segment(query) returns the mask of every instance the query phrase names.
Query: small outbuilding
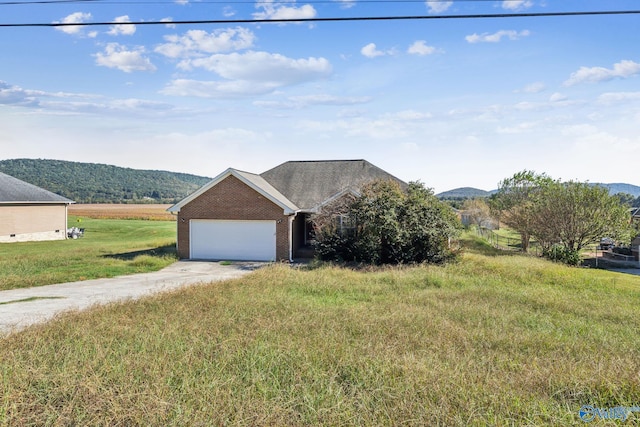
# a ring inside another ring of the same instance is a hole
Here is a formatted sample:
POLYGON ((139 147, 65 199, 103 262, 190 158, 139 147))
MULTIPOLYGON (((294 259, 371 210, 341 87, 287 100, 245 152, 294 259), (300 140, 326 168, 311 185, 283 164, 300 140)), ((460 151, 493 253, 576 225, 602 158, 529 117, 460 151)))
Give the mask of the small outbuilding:
POLYGON ((0 172, 0 243, 53 240, 62 240, 67 238, 68 206, 74 202, 64 197, 0 172))

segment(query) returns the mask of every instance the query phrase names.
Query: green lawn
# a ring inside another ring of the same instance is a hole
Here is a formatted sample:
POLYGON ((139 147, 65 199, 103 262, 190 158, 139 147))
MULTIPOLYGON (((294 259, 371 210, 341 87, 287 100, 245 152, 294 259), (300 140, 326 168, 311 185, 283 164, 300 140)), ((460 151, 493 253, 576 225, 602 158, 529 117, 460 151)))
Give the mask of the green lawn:
POLYGON ((86 228, 85 237, 58 241, 0 244, 0 290, 38 286, 69 281, 83 280, 157 270, 175 261, 175 221, 115 220, 104 220, 81 218, 81 223, 73 216, 69 221, 70 225, 86 228))
MULTIPOLYGON (((113 305, 63 317, 0 340, 0 425, 275 425, 279 426, 336 425, 444 425, 448 426, 489 425, 586 425, 577 415, 582 404, 605 408, 640 404, 640 277, 591 269, 570 268, 539 259, 497 251, 480 240, 468 236, 461 261, 444 266, 423 266, 360 271, 328 266, 314 269, 296 269, 276 264, 236 280, 190 288, 136 302, 113 305)), ((630 414, 629 424, 640 421, 640 414, 630 414)))

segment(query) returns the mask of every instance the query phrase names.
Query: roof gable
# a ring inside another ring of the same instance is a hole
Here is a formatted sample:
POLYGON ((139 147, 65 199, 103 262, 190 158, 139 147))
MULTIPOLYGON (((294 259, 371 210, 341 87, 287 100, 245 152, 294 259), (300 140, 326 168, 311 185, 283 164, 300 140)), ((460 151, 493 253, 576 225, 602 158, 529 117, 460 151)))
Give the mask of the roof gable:
POLYGON ((70 204, 74 202, 62 196, 41 188, 0 172, 0 204, 19 203, 59 203, 70 204))
POLYGON ((365 160, 333 160, 331 161, 289 161, 265 172, 260 175, 262 177, 286 197, 303 210, 312 211, 339 195, 348 192, 357 192, 364 183, 377 179, 392 180, 400 183, 404 187, 408 184, 365 160))
POLYGON ((196 191, 168 209, 166 211, 177 213, 181 208, 201 195, 229 176, 233 176, 240 180, 247 185, 283 209, 285 214, 292 214, 298 210, 298 207, 289 200, 261 176, 247 172, 241 171, 231 168, 229 168, 196 191))

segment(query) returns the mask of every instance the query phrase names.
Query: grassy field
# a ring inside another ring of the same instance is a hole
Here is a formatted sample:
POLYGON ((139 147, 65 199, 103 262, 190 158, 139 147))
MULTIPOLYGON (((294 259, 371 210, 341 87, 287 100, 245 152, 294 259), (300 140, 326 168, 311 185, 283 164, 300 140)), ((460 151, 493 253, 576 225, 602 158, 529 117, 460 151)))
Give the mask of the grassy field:
MULTIPOLYGON (((0 341, 0 425, 246 425, 302 426, 311 425, 444 425, 448 426, 489 425, 586 425, 577 415, 582 405, 607 407, 640 405, 640 277, 597 270, 569 268, 534 258, 500 252, 469 236, 461 261, 448 265, 356 271, 331 266, 299 270, 275 264, 237 280, 186 289, 132 303, 113 305, 82 313, 66 315, 53 322, 6 337, 0 341)), ((640 421, 640 414, 630 415, 632 425, 640 421)))
POLYGON ((85 235, 81 239, 56 241, 0 244, 0 290, 38 286, 69 281, 83 280, 158 270, 175 261, 175 221, 125 220, 109 220, 80 217, 69 217, 69 225, 85 228, 85 235))
POLYGON ((69 214, 78 217, 84 217, 96 219, 132 219, 155 220, 175 220, 176 216, 166 211, 171 205, 165 204, 73 204, 69 206, 69 214))

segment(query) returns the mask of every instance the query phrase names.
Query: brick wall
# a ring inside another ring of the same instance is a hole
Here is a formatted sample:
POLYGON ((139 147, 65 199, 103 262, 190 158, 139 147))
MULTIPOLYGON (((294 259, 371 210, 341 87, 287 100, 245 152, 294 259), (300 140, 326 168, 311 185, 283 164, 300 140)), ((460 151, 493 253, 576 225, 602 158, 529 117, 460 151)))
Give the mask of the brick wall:
POLYGON ((283 209, 245 184, 234 176, 230 175, 192 201, 182 207, 177 219, 178 223, 177 231, 178 249, 178 256, 183 259, 188 259, 190 255, 189 228, 189 220, 194 219, 254 220, 276 220, 276 257, 280 260, 289 260, 288 225, 288 216, 283 214, 283 209))

